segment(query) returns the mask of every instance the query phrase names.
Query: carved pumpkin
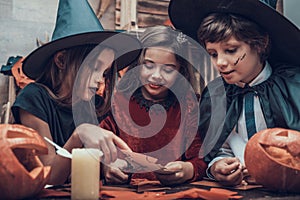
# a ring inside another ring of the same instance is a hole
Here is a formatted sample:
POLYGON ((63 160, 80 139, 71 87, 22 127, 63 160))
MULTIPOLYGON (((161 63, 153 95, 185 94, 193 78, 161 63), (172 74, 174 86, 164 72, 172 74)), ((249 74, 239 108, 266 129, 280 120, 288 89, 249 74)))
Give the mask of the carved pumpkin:
POLYGON ((300 192, 300 132, 297 131, 279 128, 268 129, 263 130, 255 134, 247 143, 245 151, 245 164, 251 176, 255 178, 256 182, 270 189, 289 192, 300 192))
POLYGON ((35 131, 22 125, 0 124, 0 198, 6 199, 18 199, 32 197, 42 190, 48 180, 50 173, 50 166, 43 166, 37 155, 48 153, 48 149, 42 137, 35 131))
POLYGON ((35 81, 31 79, 26 76, 23 72, 22 68, 22 64, 24 60, 24 56, 23 58, 20 58, 13 66, 11 70, 12 74, 15 79, 15 81, 17 85, 18 86, 22 89, 23 88, 27 85, 32 82, 34 82, 35 81))

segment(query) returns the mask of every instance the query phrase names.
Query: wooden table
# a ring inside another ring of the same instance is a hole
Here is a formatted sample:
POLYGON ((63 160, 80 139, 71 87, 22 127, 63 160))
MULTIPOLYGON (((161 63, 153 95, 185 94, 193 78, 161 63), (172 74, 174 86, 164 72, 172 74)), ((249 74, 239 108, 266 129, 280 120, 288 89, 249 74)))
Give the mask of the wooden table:
MULTIPOLYGON (((268 190, 264 188, 244 189, 224 188, 223 186, 223 189, 225 189, 236 192, 243 197, 242 199, 250 200, 251 199, 265 200, 269 199, 284 200, 299 200, 300 198, 300 194, 284 193, 276 192, 268 190)), ((168 194, 184 191, 185 191, 192 188, 198 188, 208 190, 215 187, 206 186, 198 182, 193 182, 195 183, 188 184, 184 184, 176 186, 168 187, 165 188, 161 187, 154 188, 155 190, 157 189, 162 189, 155 192, 160 192, 162 191, 167 193, 168 194)), ((128 185, 116 185, 112 186, 102 186, 102 190, 105 191, 112 191, 117 192, 128 191, 132 191, 137 192, 137 188, 136 186, 128 185)), ((50 190, 70 192, 70 185, 63 185, 61 186, 55 186, 50 190)), ((36 199, 72 199, 68 196, 64 195, 60 196, 59 195, 54 197, 48 196, 36 197, 36 199)), ((147 200, 146 197, 145 200, 147 200)))

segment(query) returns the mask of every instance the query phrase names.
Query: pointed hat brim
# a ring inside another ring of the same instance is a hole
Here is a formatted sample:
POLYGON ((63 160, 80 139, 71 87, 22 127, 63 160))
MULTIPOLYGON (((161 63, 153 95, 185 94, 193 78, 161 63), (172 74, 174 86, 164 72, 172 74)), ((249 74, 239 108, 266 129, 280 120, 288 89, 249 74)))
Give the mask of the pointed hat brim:
POLYGON ((259 0, 171 0, 168 9, 170 19, 175 28, 179 29, 184 33, 197 40, 197 30, 202 21, 208 14, 216 12, 227 13, 232 13, 241 15, 257 23, 270 34, 272 45, 269 60, 270 64, 285 63, 300 65, 299 53, 300 51, 300 33, 299 28, 278 12, 259 0))
POLYGON ((111 31, 98 31, 96 32, 91 32, 74 35, 69 36, 52 41, 38 48, 25 58, 23 62, 23 72, 30 78, 34 80, 40 76, 45 69, 45 67, 55 52, 60 51, 60 50, 86 44, 104 45, 113 49, 116 52, 115 59, 118 65, 118 70, 123 69, 137 59, 140 53, 141 45, 138 39, 126 33, 117 32, 111 31))

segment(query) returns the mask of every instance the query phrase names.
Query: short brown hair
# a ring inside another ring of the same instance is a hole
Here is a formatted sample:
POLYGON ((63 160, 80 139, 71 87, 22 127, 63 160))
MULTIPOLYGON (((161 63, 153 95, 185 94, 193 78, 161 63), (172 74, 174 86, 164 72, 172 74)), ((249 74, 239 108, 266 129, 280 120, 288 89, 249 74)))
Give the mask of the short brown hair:
POLYGON ((233 35, 237 40, 242 41, 249 45, 252 48, 257 50, 260 56, 260 60, 262 63, 266 61, 269 55, 271 45, 268 33, 264 30, 256 23, 241 16, 233 14, 225 13, 213 13, 204 18, 204 19, 200 25, 197 32, 197 36, 200 43, 204 48, 207 42, 213 43, 222 41, 227 40, 233 35))

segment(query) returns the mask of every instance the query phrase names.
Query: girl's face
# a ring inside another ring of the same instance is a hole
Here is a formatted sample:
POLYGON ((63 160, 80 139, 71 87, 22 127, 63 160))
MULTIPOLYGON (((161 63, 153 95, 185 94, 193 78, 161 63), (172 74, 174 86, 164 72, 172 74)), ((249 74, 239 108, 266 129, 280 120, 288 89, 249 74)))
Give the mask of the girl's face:
POLYGON ((158 47, 151 47, 146 50, 145 55, 144 62, 141 64, 143 65, 140 72, 140 80, 143 85, 142 89, 142 93, 145 98, 151 100, 161 100, 166 98, 168 94, 168 89, 173 85, 176 80, 178 72, 180 66, 176 59, 175 55, 166 48, 158 47))
POLYGON ((84 93, 83 98, 83 100, 90 100, 92 96, 96 93, 102 96, 104 92, 105 88, 105 77, 108 71, 109 71, 114 60, 115 55, 113 50, 108 48, 106 48, 100 52, 95 62, 94 61, 94 66, 89 66, 92 67, 90 77, 88 80, 87 84, 87 88, 84 93))
POLYGON ((249 45, 244 42, 236 40, 236 38, 232 36, 228 40, 220 42, 214 43, 206 42, 206 48, 208 52, 215 67, 216 67, 220 74, 228 84, 233 84, 241 82, 246 83, 250 82, 257 77, 258 74, 262 71, 263 67, 262 63, 260 62, 260 58, 256 49, 252 49, 249 45))

